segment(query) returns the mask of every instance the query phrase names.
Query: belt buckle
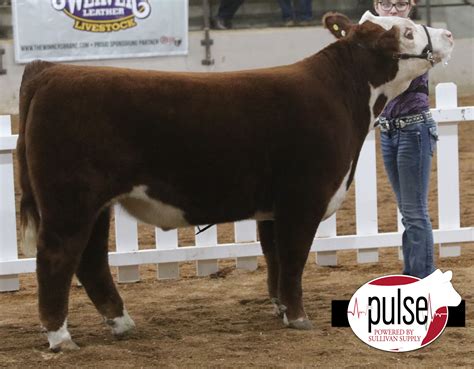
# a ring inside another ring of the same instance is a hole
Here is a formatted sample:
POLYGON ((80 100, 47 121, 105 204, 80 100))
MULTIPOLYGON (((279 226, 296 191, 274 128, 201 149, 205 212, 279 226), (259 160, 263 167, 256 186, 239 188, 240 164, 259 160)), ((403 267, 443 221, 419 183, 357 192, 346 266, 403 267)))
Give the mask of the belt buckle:
POLYGON ((389 125, 388 121, 384 120, 379 120, 379 123, 381 127, 382 132, 383 131, 388 131, 390 128, 390 123, 389 125))
POLYGON ((400 129, 402 129, 408 125, 406 121, 402 119, 399 119, 398 121, 398 125, 400 129))

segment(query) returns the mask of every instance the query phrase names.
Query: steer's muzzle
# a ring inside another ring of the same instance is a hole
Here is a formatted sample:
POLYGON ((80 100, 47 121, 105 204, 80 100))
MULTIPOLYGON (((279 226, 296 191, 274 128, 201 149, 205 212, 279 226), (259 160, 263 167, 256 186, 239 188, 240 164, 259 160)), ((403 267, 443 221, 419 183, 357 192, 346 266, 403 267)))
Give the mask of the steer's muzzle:
POLYGON ((449 30, 441 29, 428 28, 429 33, 433 47, 433 55, 435 63, 438 63, 444 60, 445 61, 449 60, 454 46, 454 39, 453 35, 449 30))

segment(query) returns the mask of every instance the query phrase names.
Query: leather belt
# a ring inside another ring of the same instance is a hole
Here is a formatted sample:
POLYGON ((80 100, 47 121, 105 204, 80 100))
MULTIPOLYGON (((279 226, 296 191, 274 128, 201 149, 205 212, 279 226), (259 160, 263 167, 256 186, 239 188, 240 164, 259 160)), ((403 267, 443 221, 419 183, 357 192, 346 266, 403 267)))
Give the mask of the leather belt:
POLYGON ((402 129, 407 126, 413 124, 421 123, 427 120, 432 118, 431 112, 427 111, 429 112, 424 112, 420 114, 411 115, 393 119, 387 119, 383 117, 379 117, 379 122, 380 128, 382 132, 386 132, 390 130, 398 129, 402 129))

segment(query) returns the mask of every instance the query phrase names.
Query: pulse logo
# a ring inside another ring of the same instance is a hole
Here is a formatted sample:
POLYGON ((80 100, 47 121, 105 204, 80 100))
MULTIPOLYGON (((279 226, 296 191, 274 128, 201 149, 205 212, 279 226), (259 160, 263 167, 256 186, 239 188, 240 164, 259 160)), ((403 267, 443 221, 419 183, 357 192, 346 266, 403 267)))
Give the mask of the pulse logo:
POLYGON ((429 276, 421 280, 415 277, 400 275, 384 276, 371 281, 359 288, 351 298, 347 312, 349 323, 353 331, 362 341, 375 348, 386 351, 395 352, 403 352, 415 350, 427 345, 440 336, 446 326, 448 315, 447 306, 458 306, 462 300, 451 284, 452 272, 442 273, 439 269, 429 276))

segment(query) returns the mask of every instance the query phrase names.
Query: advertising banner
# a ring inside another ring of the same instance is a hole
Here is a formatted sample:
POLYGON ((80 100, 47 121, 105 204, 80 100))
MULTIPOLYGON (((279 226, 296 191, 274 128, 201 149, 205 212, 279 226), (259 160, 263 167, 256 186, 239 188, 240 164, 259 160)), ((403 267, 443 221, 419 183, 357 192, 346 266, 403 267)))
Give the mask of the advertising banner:
POLYGON ((17 63, 24 63, 37 59, 53 61, 64 61, 173 55, 188 54, 188 0, 14 0, 12 4, 13 8, 15 55, 17 63))

